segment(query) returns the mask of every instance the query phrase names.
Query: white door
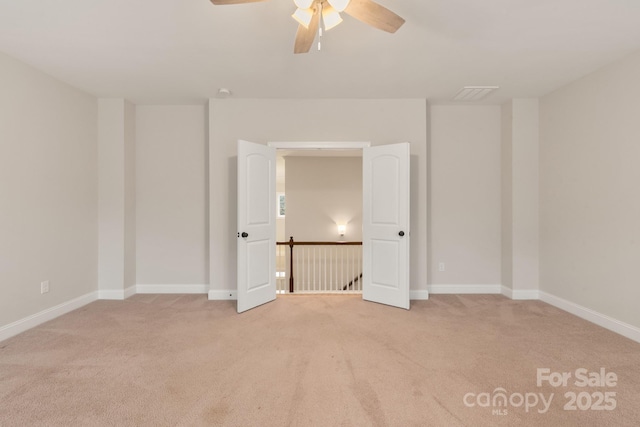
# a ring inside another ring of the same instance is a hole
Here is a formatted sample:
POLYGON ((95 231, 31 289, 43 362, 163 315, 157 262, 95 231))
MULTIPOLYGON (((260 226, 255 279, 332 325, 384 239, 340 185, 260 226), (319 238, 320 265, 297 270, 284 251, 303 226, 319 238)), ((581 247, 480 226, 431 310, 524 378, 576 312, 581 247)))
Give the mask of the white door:
POLYGON ((238 140, 237 178, 237 309, 239 313, 276 299, 276 274, 275 269, 276 235, 275 178, 276 152, 275 148, 238 140))
POLYGON ((410 196, 409 192, 410 162, 409 143, 396 144, 363 148, 363 299, 407 309, 410 307, 409 277, 410 223, 410 196))

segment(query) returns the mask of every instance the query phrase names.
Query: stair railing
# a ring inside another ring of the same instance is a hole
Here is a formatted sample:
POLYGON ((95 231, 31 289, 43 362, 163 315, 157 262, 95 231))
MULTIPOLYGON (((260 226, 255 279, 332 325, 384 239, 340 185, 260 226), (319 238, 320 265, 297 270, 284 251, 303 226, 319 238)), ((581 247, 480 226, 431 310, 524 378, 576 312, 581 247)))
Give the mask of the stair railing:
POLYGON ((361 292, 362 262, 362 242, 328 241, 295 241, 292 235, 288 241, 277 242, 277 284, 279 293, 334 293, 361 292))

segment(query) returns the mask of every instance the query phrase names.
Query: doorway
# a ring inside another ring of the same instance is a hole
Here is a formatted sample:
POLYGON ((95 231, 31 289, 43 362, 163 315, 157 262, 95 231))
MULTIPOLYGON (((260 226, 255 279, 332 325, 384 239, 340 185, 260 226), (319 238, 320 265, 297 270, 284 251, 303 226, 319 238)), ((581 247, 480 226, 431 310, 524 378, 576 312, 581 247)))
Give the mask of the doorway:
POLYGON ((276 148, 326 149, 331 148, 362 148, 363 191, 362 228, 362 272, 363 300, 409 309, 409 207, 409 143, 403 143, 370 147, 368 143, 351 143, 360 145, 355 147, 343 143, 305 144, 287 143, 271 143, 267 146, 238 140, 238 219, 237 267, 238 271, 238 313, 276 299, 276 220, 276 176, 275 172, 276 148))
POLYGON ((276 235, 277 241, 276 262, 277 294, 296 293, 362 293, 362 155, 362 149, 327 150, 298 150, 278 149, 277 153, 276 188, 276 235))

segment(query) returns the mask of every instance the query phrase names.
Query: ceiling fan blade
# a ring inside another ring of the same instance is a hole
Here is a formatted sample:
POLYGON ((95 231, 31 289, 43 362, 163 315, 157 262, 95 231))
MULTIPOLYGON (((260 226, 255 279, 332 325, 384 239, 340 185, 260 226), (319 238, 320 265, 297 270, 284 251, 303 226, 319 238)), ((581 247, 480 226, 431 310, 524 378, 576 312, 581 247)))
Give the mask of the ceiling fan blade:
POLYGON ((388 9, 378 4, 371 0, 351 0, 345 10, 346 13, 359 20, 374 27, 388 32, 393 33, 405 23, 404 19, 388 9))
POLYGON ((222 5, 237 4, 250 3, 263 1, 265 0, 209 0, 215 5, 222 5))
POLYGON ((294 47, 294 54, 305 53, 309 52, 312 45, 318 32, 319 22, 320 16, 319 9, 320 8, 316 7, 312 18, 309 24, 308 28, 306 28, 302 25, 298 25, 294 47))

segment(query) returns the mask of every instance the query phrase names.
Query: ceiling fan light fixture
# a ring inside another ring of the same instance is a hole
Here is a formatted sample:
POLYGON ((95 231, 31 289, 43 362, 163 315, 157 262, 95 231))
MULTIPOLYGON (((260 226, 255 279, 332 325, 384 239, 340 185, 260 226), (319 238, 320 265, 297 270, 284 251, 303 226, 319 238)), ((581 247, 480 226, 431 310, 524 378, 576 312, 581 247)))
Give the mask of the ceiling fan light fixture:
POLYGON ((294 0, 295 5, 299 8, 302 9, 309 9, 311 6, 314 0, 294 0))
MULTIPOLYGON (((315 40, 322 36, 322 32, 333 28, 342 22, 341 12, 345 12, 353 18, 373 27, 393 34, 406 22, 403 18, 373 0, 293 0, 296 8, 291 17, 298 23, 293 50, 293 54, 308 53, 315 40)), ((234 5, 238 4, 260 2, 265 0, 209 0, 215 5, 234 5)), ((320 48, 320 40, 317 47, 320 48)))
POLYGON ((308 28, 311 21, 313 17, 313 9, 303 9, 299 8, 291 15, 293 19, 297 21, 298 23, 306 28, 308 28))
POLYGON ((346 9, 350 2, 350 0, 328 0, 328 3, 338 12, 342 12, 346 9))
POLYGON ((327 31, 331 29, 340 24, 343 20, 337 10, 328 4, 327 6, 323 7, 322 12, 323 21, 324 25, 324 29, 327 31))

